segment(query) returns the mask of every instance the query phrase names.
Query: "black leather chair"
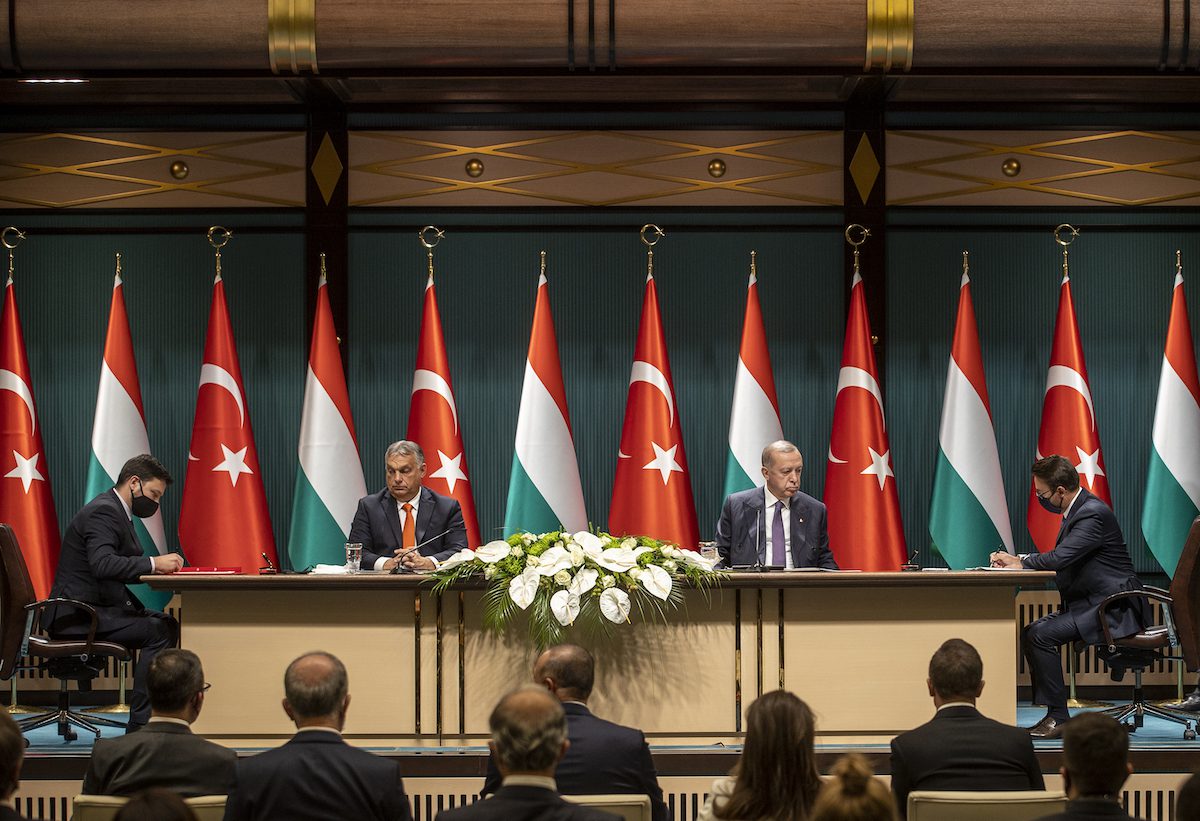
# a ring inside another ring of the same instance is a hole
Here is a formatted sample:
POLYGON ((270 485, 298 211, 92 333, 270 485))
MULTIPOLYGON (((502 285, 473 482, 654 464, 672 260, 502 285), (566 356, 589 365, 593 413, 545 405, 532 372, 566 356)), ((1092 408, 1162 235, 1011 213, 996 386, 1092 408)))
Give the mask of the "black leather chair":
POLYGON ((122 661, 130 659, 130 650, 119 644, 95 640, 97 617, 94 608, 86 603, 60 598, 37 601, 25 561, 14 532, 9 525, 0 523, 0 669, 0 680, 9 680, 17 672, 21 659, 27 656, 38 661, 41 669, 60 682, 57 709, 22 719, 18 723, 23 732, 54 723, 58 724, 58 734, 71 741, 78 737, 72 726, 85 728, 99 737, 101 730, 96 725, 124 727, 123 723, 98 716, 86 716, 71 709, 68 682, 75 681, 80 689, 89 689, 91 681, 103 672, 110 658, 122 661), (74 606, 90 615, 91 626, 85 639, 53 640, 40 635, 40 617, 44 608, 51 604, 74 606))
POLYGON ((1184 726, 1184 739, 1196 740, 1195 715, 1154 705, 1145 700, 1142 688, 1142 676, 1146 668, 1159 661, 1184 664, 1187 670, 1194 672, 1200 670, 1200 649, 1197 618, 1200 614, 1196 599, 1200 591, 1200 516, 1192 522, 1169 591, 1147 586, 1141 590, 1120 592, 1107 597, 1097 610, 1103 638, 1100 650, 1105 662, 1132 670, 1135 676, 1131 703, 1101 711, 1127 724, 1132 732, 1143 725, 1146 714, 1184 726), (1104 615, 1107 608, 1121 600, 1141 598, 1150 603, 1157 602, 1161 605, 1162 623, 1148 626, 1140 632, 1130 636, 1114 638, 1104 615))

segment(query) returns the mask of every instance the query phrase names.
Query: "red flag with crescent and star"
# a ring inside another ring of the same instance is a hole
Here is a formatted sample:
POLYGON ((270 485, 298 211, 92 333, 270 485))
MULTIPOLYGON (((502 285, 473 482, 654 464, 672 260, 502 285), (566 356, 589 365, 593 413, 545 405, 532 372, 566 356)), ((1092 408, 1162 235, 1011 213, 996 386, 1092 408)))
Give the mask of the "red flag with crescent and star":
POLYGON ((20 321, 15 300, 13 282, 10 275, 6 283, 0 332, 0 519, 12 527, 22 551, 36 595, 42 600, 50 593, 60 548, 60 535, 49 479, 49 475, 20 321))
POLYGON ((670 542, 682 548, 694 550, 698 548, 699 534, 679 414, 661 321, 655 283, 652 276, 647 276, 643 306, 631 375, 609 518, 609 529, 613 534, 646 536, 670 542))
POLYGON ((831 549, 840 568, 868 571, 897 571, 907 555, 888 437, 861 276, 856 272, 853 277, 842 361, 838 382, 827 466, 824 499, 828 509, 828 531, 831 549))
POLYGON ((263 553, 276 565, 276 549, 243 381, 228 313, 223 281, 219 274, 215 280, 179 522, 179 539, 188 563, 193 566, 239 567, 247 574, 264 565, 263 553))
MULTIPOLYGON (((1037 448, 1037 458, 1057 454, 1068 459, 1077 468, 1081 485, 1112 507, 1111 497, 1103 459, 1093 400, 1074 308, 1069 276, 1061 279, 1055 331, 1045 389, 1037 448)), ((1038 502, 1031 483, 1027 520, 1028 528, 1038 551, 1045 552, 1054 548, 1062 520, 1060 515, 1046 511, 1038 502)))
POLYGON ((426 472, 422 483, 437 493, 454 498, 460 504, 469 546, 476 547, 482 544, 462 437, 459 417, 450 377, 450 372, 432 274, 426 284, 421 328, 410 405, 407 438, 421 446, 426 460, 426 472))

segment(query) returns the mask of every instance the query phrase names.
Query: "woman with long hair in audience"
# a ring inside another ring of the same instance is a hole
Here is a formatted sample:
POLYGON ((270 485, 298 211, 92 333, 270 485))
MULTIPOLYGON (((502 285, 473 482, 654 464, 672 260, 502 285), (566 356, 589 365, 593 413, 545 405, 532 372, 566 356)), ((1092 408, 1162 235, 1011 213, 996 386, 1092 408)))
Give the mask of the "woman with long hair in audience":
POLYGON ((875 777, 866 759, 858 753, 850 753, 835 762, 830 779, 823 784, 812 807, 809 821, 896 821, 898 815, 895 801, 890 789, 875 777))
POLYGON ((777 690, 765 694, 754 701, 747 710, 747 727, 742 755, 728 777, 715 781, 708 799, 697 817, 700 821, 806 821, 821 784, 814 757, 815 723, 813 713, 806 703, 790 692, 777 690))

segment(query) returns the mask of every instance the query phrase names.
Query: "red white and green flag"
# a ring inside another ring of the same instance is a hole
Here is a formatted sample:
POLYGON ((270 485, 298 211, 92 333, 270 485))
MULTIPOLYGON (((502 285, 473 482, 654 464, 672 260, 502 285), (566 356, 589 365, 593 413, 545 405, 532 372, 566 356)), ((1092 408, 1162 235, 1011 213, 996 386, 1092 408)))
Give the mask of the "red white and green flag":
POLYGON ((881 390, 879 385, 861 276, 856 272, 853 277, 843 354, 837 389, 831 438, 828 455, 824 500, 828 509, 828 531, 831 549, 840 568, 870 571, 897 571, 907 557, 895 478, 892 465, 881 390))
POLYGON ((544 273, 539 276, 534 315, 517 424, 514 453, 504 523, 505 534, 527 531, 538 533, 564 528, 575 533, 587 529, 588 524, 549 299, 547 280, 544 273))
POLYGON ((300 570, 316 564, 341 564, 344 559, 344 547, 359 499, 367 494, 350 406, 347 386, 329 301, 326 277, 322 272, 319 282, 305 389, 298 450, 299 462, 295 487, 288 550, 292 567, 300 570))
MULTIPOLYGON (((84 500, 88 501, 114 487, 125 461, 135 456, 151 452, 130 329, 124 298, 123 281, 119 271, 114 277, 109 319, 100 374, 84 500)), ((161 511, 146 519, 134 518, 134 526, 145 555, 154 556, 168 552, 161 511)), ((161 611, 171 597, 171 592, 155 591, 144 585, 137 585, 132 588, 144 605, 161 611)))
POLYGON ((178 535, 186 558, 192 566, 238 567, 248 573, 264 564, 263 554, 277 564, 276 550, 244 386, 228 312, 223 281, 219 274, 215 279, 182 502, 178 535))
POLYGON ((44 599, 49 593, 56 569, 60 546, 60 534, 49 479, 47 464, 20 320, 15 300, 13 281, 10 276, 6 282, 0 326, 0 519, 12 527, 20 545, 36 595, 44 599))
POLYGON ((452 497, 460 503, 469 546, 476 547, 482 544, 462 438, 459 416, 450 377, 450 372, 432 273, 428 278, 425 290, 421 328, 410 403, 407 438, 421 446, 426 460, 426 471, 423 484, 439 494, 452 497))
MULTIPOLYGON (((1111 507, 1112 502, 1102 454, 1093 398, 1090 388, 1068 275, 1064 275, 1061 281, 1055 331, 1047 377, 1036 457, 1058 454, 1070 460, 1078 471, 1081 484, 1111 507)), ((1038 502, 1031 482, 1027 513, 1028 528, 1038 551, 1045 552, 1054 548, 1061 523, 1061 515, 1044 510, 1038 502)))
POLYGON ((960 297, 945 390, 931 505, 929 530, 935 547, 953 570, 986 564, 986 556, 996 549, 1014 553, 1013 537, 1006 500, 968 275, 964 271, 960 285, 960 297))
POLYGON ((765 481, 761 471, 761 454, 765 445, 783 438, 778 402, 759 299, 756 273, 751 272, 749 279, 743 328, 736 371, 729 431, 729 448, 725 478, 724 495, 763 485, 765 481))
POLYGON ((1166 573, 1174 575, 1191 522, 1200 512, 1200 380, 1197 375, 1195 349, 1185 302, 1182 273, 1177 272, 1174 282, 1172 302, 1154 421, 1142 527, 1149 548, 1166 573))

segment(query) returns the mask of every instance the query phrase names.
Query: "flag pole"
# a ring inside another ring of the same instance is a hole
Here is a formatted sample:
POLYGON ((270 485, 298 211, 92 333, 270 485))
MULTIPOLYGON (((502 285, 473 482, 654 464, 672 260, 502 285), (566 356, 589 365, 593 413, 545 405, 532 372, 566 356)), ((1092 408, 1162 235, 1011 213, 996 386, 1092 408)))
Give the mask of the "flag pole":
POLYGON ((666 235, 665 231, 655 224, 644 224, 640 230, 640 235, 641 241, 647 246, 647 280, 653 276, 653 247, 666 235))

